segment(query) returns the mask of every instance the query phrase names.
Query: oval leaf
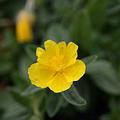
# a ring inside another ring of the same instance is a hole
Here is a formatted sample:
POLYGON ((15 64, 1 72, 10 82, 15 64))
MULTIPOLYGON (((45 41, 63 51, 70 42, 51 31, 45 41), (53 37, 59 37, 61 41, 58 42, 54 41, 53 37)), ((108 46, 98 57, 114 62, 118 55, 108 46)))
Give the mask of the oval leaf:
POLYGON ((62 95, 65 99, 66 100, 71 104, 77 106, 81 106, 86 105, 86 100, 83 99, 79 94, 77 90, 73 85, 69 90, 61 93, 62 95))
POLYGON ((103 60, 98 60, 100 61, 97 61, 93 64, 88 65, 87 68, 87 73, 90 74, 93 79, 93 80, 97 86, 106 92, 111 93, 109 94, 113 94, 120 95, 120 82, 114 69, 111 64, 107 61, 103 60))

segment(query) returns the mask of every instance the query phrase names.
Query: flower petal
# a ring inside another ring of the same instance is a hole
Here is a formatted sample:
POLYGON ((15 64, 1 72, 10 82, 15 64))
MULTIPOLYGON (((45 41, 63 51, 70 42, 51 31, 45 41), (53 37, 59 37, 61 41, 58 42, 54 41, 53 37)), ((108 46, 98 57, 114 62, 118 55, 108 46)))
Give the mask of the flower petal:
POLYGON ((60 55, 64 55, 65 53, 66 48, 66 44, 63 40, 62 42, 59 42, 58 45, 59 49, 59 53, 60 55))
POLYGON ((45 51, 45 50, 39 47, 36 49, 36 56, 38 57, 37 61, 39 61, 41 56, 42 56, 45 51))
POLYGON ((66 68, 65 68, 63 72, 68 81, 69 82, 76 81, 80 79, 85 73, 86 67, 83 61, 79 60, 76 60, 75 64, 72 65, 66 68))
POLYGON ((33 84, 39 87, 43 88, 47 87, 47 86, 50 81, 52 77, 52 75, 53 77, 55 73, 53 72, 55 71, 49 70, 50 69, 45 66, 38 64, 40 63, 34 63, 36 64, 32 64, 29 68, 28 71, 29 77, 32 83, 33 84))
POLYGON ((72 42, 70 42, 67 47, 68 51, 68 53, 69 51, 71 56, 72 56, 77 52, 78 48, 78 46, 72 42))
POLYGON ((78 46, 72 42, 70 42, 67 47, 67 54, 69 58, 70 59, 74 59, 74 61, 77 57, 77 54, 78 46))
MULTIPOLYGON (((40 56, 39 63, 45 65, 46 65, 52 68, 52 67, 56 66, 55 62, 56 64, 59 60, 60 62, 59 57, 59 53, 60 49, 58 45, 58 43, 57 45, 54 41, 50 40, 47 40, 45 43, 45 52, 40 56)), ((61 45, 60 46, 61 48, 61 45)))
POLYGON ((53 91, 56 93, 58 93, 66 90, 70 88, 72 84, 72 82, 67 82, 67 81, 64 75, 60 73, 57 73, 53 79, 53 80, 49 86, 48 87, 53 91))
POLYGON ((65 53, 65 55, 64 60, 67 67, 75 63, 77 56, 77 52, 78 46, 72 42, 70 42, 67 46, 65 53))
POLYGON ((57 43, 51 40, 47 40, 47 42, 46 40, 44 44, 46 52, 50 55, 57 55, 59 51, 57 43))

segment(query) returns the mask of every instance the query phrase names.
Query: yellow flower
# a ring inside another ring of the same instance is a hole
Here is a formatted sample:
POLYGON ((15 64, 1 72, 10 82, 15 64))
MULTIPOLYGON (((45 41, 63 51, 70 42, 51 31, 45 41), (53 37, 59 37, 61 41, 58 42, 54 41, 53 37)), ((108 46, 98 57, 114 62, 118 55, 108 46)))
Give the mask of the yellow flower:
POLYGON ((28 42, 32 41, 33 37, 32 27, 32 23, 34 20, 34 16, 31 14, 26 10, 24 10, 20 11, 20 12, 17 19, 16 24, 16 35, 18 42, 22 43, 27 42, 28 42))
POLYGON ((65 42, 59 42, 58 44, 55 42, 51 40, 48 40, 44 43, 45 49, 40 48, 38 47, 36 51, 37 61, 37 62, 31 65, 28 69, 28 71, 29 77, 32 83, 33 84, 39 87, 44 88, 48 87, 53 91, 56 93, 64 91, 70 88, 73 83, 73 81, 76 81, 80 79, 85 73, 86 67, 83 61, 76 59, 77 57, 77 52, 78 46, 72 42, 70 42, 67 46, 65 42))

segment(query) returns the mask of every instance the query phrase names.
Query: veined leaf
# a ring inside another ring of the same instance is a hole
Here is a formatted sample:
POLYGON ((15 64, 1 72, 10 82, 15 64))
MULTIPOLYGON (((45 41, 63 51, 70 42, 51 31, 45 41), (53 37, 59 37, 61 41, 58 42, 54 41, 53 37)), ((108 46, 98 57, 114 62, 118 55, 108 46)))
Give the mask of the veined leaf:
POLYGON ((77 90, 73 85, 69 90, 66 91, 61 93, 62 95, 65 99, 66 100, 68 100, 66 101, 73 105, 77 106, 81 106, 86 105, 86 100, 83 99, 79 94, 77 90))

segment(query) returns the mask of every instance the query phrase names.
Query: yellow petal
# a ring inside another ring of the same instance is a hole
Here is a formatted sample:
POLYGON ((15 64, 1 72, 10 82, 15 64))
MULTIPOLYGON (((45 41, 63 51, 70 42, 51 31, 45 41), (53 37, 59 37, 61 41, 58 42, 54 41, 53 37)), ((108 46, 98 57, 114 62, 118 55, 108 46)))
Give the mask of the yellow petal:
POLYGON ((72 82, 67 82, 67 81, 63 74, 59 73, 57 73, 53 79, 53 80, 49 86, 48 87, 53 91, 56 93, 58 93, 66 90, 70 88, 72 84, 72 82))
POLYGON ((45 51, 40 57, 38 60, 40 64, 46 65, 50 67, 53 66, 55 66, 55 63, 54 62, 59 59, 55 59, 59 57, 57 57, 58 55, 59 49, 57 44, 53 41, 52 40, 48 40, 44 43, 45 48, 44 52, 45 51))
POLYGON ((36 49, 36 56, 38 57, 37 61, 39 61, 41 56, 45 51, 45 50, 39 47, 36 49))
POLYGON ((72 56, 73 55, 77 52, 78 48, 78 47, 75 43, 71 42, 70 42, 67 47, 68 51, 69 49, 72 56))
POLYGON ((57 43, 51 40, 47 40, 47 42, 46 40, 44 44, 46 52, 50 55, 57 55, 59 51, 58 46, 59 45, 55 44, 57 43))
POLYGON ((66 44, 63 40, 62 42, 59 42, 58 45, 59 49, 59 53, 60 55, 64 55, 65 53, 66 48, 66 44))
POLYGON ((53 72, 55 71, 48 70, 50 69, 45 66, 38 64, 40 63, 36 63, 34 64, 33 64, 29 67, 28 72, 29 77, 32 83, 33 84, 39 87, 43 88, 47 87, 47 86, 50 81, 52 77, 52 75, 53 77, 55 73, 53 72))
POLYGON ((70 42, 67 47, 67 54, 70 60, 71 59, 76 59, 77 55, 78 46, 72 42, 70 42))
POLYGON ((72 42, 70 42, 67 47, 65 53, 64 62, 65 60, 66 66, 68 66, 74 64, 76 60, 77 56, 77 52, 78 46, 72 42))
POLYGON ((80 79, 85 73, 86 67, 83 61, 79 60, 76 60, 75 64, 74 64, 70 66, 65 69, 64 70, 63 72, 68 81, 69 82, 76 81, 80 79))

